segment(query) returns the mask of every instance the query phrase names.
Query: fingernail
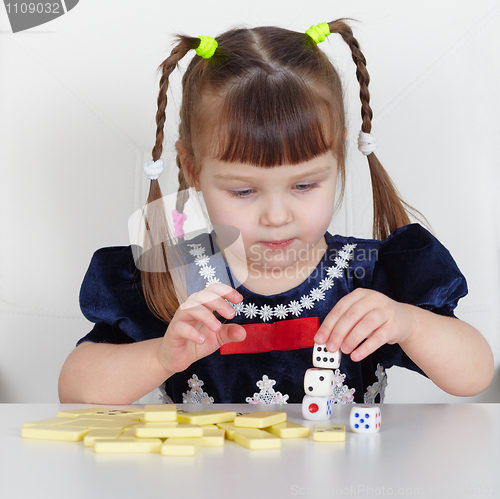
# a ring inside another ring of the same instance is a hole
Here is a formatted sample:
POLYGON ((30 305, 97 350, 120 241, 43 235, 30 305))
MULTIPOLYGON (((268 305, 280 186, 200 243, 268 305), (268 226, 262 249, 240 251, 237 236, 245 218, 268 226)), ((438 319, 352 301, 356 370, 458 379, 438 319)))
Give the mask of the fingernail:
POLYGON ((205 340, 205 336, 200 334, 198 338, 198 343, 202 344, 205 340))
POLYGON ((222 323, 221 322, 217 321, 217 320, 213 322, 212 329, 216 329, 215 330, 220 328, 222 324, 220 324, 222 323))

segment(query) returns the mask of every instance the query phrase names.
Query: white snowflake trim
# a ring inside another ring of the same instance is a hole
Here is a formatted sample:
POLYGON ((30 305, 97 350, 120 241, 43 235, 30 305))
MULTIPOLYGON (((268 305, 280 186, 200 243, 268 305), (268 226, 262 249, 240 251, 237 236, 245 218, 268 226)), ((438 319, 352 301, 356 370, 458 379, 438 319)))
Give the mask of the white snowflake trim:
MULTIPOLYGON (((252 319, 258 315, 263 322, 267 322, 274 318, 281 320, 285 319, 290 315, 298 318, 304 310, 310 310, 314 308, 316 302, 325 300, 326 296, 325 292, 331 289, 334 285, 334 280, 342 276, 344 272, 349 266, 349 261, 353 259, 353 255, 356 244, 345 244, 335 259, 335 265, 326 268, 325 272, 328 276, 321 280, 319 286, 311 289, 309 293, 302 296, 299 301, 295 300, 291 300, 288 304, 280 304, 273 307, 266 304, 260 307, 251 302, 247 303, 242 302, 234 304, 226 300, 229 305, 235 310, 235 316, 244 314, 246 319, 252 319)), ((187 245, 192 248, 189 252, 195 259, 195 264, 200 266, 199 274, 206 280, 206 287, 215 282, 221 282, 215 275, 216 269, 208 264, 211 262, 209 257, 205 255, 206 251, 201 243, 187 245)))
POLYGON ((387 379, 387 375, 384 368, 381 364, 377 364, 377 369, 375 373, 377 377, 378 381, 368 387, 366 392, 364 396, 364 404, 372 404, 376 403, 375 400, 378 394, 380 397, 380 403, 383 403, 385 398, 385 390, 388 383, 387 379))
POLYGON ((286 404, 289 397, 289 395, 282 395, 281 392, 275 392, 273 387, 276 383, 276 381, 272 379, 269 379, 267 375, 263 375, 262 379, 256 382, 257 387, 261 389, 259 393, 254 393, 253 397, 247 397, 246 402, 250 404, 286 404))
POLYGON ((213 397, 211 397, 201 388, 204 384, 204 382, 198 378, 197 374, 193 374, 191 379, 188 380, 188 386, 192 389, 187 392, 182 394, 184 404, 209 404, 214 403, 213 397))

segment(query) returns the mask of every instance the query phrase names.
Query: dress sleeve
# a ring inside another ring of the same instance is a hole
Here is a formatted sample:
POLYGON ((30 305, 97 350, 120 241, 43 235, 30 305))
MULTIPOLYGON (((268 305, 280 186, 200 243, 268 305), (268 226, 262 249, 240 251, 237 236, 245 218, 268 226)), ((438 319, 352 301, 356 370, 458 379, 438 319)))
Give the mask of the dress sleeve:
POLYGON ((140 275, 135 266, 131 247, 111 247, 100 249, 94 253, 80 290, 80 307, 85 317, 96 325, 85 337, 79 340, 77 344, 86 341, 118 344, 127 343, 162 337, 168 325, 152 314, 147 305, 144 296, 140 279, 140 275))
POLYGON ((371 287, 397 301, 412 304, 439 314, 453 317, 458 300, 467 294, 467 285, 466 280, 449 252, 433 235, 418 224, 412 224, 398 229, 391 234, 380 246, 373 270, 371 287))

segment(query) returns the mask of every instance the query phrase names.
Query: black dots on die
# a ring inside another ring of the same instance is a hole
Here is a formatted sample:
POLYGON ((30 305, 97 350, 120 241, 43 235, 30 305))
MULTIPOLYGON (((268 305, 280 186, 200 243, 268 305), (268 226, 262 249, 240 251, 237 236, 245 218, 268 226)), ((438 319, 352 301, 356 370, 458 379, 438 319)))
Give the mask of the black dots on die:
POLYGON ((308 389, 309 392, 312 392, 313 391, 313 387, 311 386, 309 386, 308 389))
POLYGON ((333 363, 334 362, 334 358, 332 358, 334 357, 330 358, 330 362, 333 363))
POLYGON ((319 379, 320 381, 324 381, 325 377, 324 379, 324 376, 320 376, 319 379))

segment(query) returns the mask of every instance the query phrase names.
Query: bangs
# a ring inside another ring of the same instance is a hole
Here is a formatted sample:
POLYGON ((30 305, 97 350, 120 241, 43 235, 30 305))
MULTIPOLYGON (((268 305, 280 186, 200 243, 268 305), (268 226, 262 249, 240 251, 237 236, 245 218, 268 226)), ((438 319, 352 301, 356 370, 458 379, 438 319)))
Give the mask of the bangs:
POLYGON ((290 72, 277 70, 272 75, 265 71, 257 71, 251 75, 226 88, 222 95, 215 97, 216 105, 205 106, 207 115, 201 121, 205 125, 200 132, 203 153, 226 162, 238 162, 263 167, 270 167, 288 164, 292 165, 307 161, 334 148, 338 136, 343 134, 343 124, 337 123, 339 114, 331 108, 335 105, 320 94, 313 86, 290 72))

